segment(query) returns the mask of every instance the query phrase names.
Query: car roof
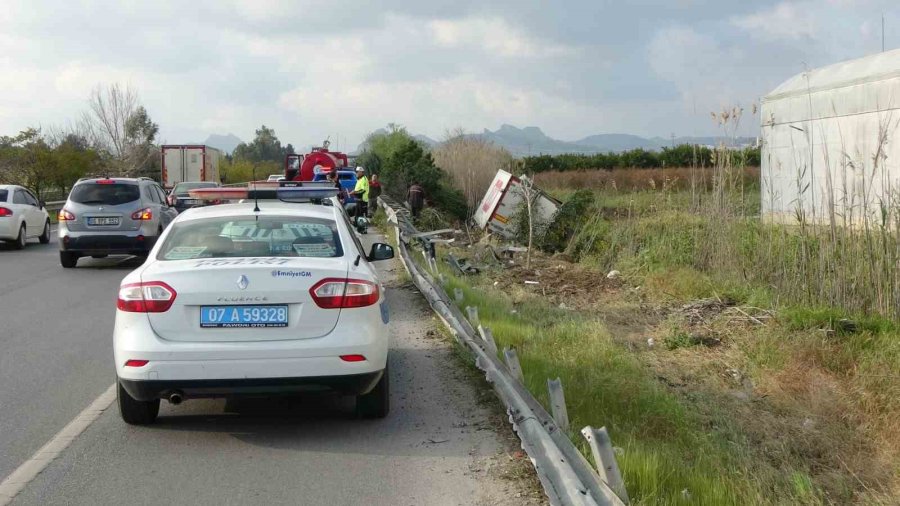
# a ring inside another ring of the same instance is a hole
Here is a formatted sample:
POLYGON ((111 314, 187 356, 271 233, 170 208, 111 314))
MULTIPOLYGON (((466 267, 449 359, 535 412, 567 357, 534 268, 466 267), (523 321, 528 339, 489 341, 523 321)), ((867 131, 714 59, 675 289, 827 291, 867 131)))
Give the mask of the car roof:
POLYGON ((258 204, 260 211, 255 214, 253 210, 256 204, 252 201, 242 203, 224 204, 194 208, 182 213, 177 220, 181 222, 216 217, 244 217, 256 215, 263 216, 298 216, 334 220, 337 207, 318 204, 304 203, 290 203, 268 200, 260 200, 258 204))
POLYGON ((0 184, 0 189, 8 190, 11 189, 17 189, 22 188, 22 187, 18 185, 6 184, 0 184))
POLYGON ((76 185, 87 183, 93 183, 97 181, 104 180, 112 180, 119 184, 119 182, 126 183, 155 183, 155 181, 151 179, 147 178, 116 177, 115 177, 94 177, 90 178, 85 178, 79 179, 76 183, 76 185))

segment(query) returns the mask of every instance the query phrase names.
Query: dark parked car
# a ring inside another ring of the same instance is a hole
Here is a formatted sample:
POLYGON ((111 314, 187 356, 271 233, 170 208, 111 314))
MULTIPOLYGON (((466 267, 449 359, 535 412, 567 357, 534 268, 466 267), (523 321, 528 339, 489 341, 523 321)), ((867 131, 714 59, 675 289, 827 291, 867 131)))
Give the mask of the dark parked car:
POLYGON ((206 205, 207 202, 191 198, 189 194, 189 190, 204 188, 213 188, 221 186, 215 182, 182 182, 177 184, 170 192, 168 196, 168 203, 179 213, 191 208, 206 205))

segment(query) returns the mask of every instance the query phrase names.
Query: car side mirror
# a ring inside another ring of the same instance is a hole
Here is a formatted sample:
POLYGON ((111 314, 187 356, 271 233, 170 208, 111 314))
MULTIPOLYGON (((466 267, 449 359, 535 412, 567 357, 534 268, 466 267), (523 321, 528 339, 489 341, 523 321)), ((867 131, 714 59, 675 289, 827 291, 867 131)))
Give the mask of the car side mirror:
POLYGON ((384 243, 376 243, 372 245, 369 255, 367 257, 367 261, 377 261, 386 260, 394 258, 394 250, 392 246, 384 243))
POLYGON ((40 201, 39 202, 39 208, 41 209, 45 209, 46 205, 46 202, 42 200, 40 201))

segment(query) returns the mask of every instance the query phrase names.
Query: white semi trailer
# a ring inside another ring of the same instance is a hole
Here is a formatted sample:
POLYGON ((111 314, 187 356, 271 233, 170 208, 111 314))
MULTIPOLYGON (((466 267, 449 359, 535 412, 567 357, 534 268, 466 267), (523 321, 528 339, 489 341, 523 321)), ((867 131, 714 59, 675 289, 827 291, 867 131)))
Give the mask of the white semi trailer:
POLYGON ((188 182, 203 181, 220 182, 219 167, 219 161, 221 153, 218 149, 203 145, 162 145, 161 149, 162 169, 161 180, 165 188, 169 189, 181 182, 188 182))

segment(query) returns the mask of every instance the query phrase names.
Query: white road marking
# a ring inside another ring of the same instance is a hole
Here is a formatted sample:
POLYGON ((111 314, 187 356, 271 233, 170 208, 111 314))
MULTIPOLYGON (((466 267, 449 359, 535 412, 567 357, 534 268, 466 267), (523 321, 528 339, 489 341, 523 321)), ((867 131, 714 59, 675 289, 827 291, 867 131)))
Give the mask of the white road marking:
POLYGON ((116 398, 116 385, 113 384, 42 447, 28 460, 21 465, 0 483, 0 506, 5 506, 51 463, 58 456, 113 403, 116 398))

